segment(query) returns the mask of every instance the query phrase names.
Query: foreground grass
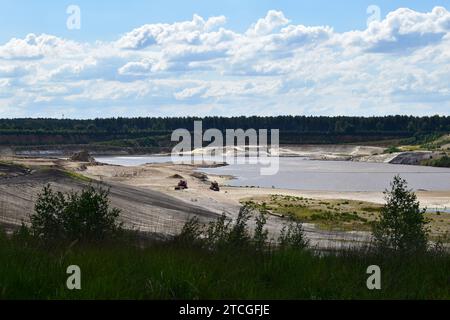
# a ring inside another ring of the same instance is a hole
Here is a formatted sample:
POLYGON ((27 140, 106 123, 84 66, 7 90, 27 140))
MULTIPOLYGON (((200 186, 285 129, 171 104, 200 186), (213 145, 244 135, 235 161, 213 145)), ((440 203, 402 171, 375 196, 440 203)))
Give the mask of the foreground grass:
POLYGON ((424 256, 390 256, 349 252, 338 255, 319 255, 303 250, 285 250, 262 254, 250 249, 240 251, 224 250, 213 252, 193 247, 179 246, 172 243, 154 244, 144 249, 129 245, 95 245, 49 250, 25 245, 3 238, 0 242, 0 299, 7 299, 290 299, 450 299, 450 255, 428 254, 424 256), (380 265, 382 272, 382 290, 369 291, 366 286, 366 268, 372 264, 380 265), (66 287, 66 268, 70 265, 78 265, 81 269, 82 290, 69 291, 66 287))

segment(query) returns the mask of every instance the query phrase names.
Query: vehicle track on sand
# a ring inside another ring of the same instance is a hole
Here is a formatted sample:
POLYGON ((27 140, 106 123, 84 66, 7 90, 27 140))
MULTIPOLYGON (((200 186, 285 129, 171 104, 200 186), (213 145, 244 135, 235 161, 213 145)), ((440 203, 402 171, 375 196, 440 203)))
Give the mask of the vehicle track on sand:
MULTIPOLYGON (((111 205, 122 210, 121 217, 126 226, 145 231, 173 234, 179 231, 189 217, 195 215, 204 223, 217 218, 219 214, 157 191, 135 187, 118 183, 93 181, 94 187, 97 183, 102 187, 110 189, 110 197, 111 205)), ((46 184, 50 183, 54 190, 65 192, 74 191, 79 191, 90 183, 72 178, 62 170, 54 169, 44 169, 29 175, 12 177, 0 181, 0 222, 20 224, 22 220, 27 221, 29 214, 33 213, 34 202, 38 194, 46 184)))
MULTIPOLYGON (((221 214, 217 211, 199 206, 156 190, 134 186, 114 181, 93 181, 94 185, 98 184, 105 188, 109 188, 111 205, 121 210, 120 219, 124 222, 125 227, 162 235, 174 235, 178 233, 189 218, 196 215, 202 223, 207 223, 216 219, 221 214)), ((42 169, 25 176, 17 176, 6 179, 0 180, 0 222, 9 226, 20 225, 22 220, 27 221, 29 216, 33 211, 34 204, 38 194, 47 183, 51 184, 54 189, 62 192, 79 191, 90 183, 89 182, 74 178, 62 170, 56 169, 42 169)), ((327 248, 343 247, 346 243, 367 243, 367 235, 362 234, 320 230, 306 224, 304 228, 306 235, 310 239, 312 247, 327 248)), ((276 238, 281 228, 288 221, 275 217, 269 217, 266 226, 270 234, 276 238)), ((227 214, 228 217, 236 217, 239 206, 227 214)), ((250 230, 255 227, 252 220, 249 225, 250 230)))

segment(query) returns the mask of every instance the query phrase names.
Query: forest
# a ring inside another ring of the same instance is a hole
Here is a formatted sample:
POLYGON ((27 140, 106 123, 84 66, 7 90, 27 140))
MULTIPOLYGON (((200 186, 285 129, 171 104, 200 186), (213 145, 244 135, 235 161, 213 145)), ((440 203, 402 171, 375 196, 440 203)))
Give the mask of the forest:
POLYGON ((169 146, 171 132, 176 129, 182 128, 193 130, 194 121, 202 120, 204 129, 215 128, 220 130, 231 129, 280 129, 280 143, 285 144, 322 143, 344 143, 387 140, 392 139, 408 139, 419 140, 431 135, 437 135, 450 132, 450 116, 417 117, 396 115, 381 117, 344 117, 308 116, 244 117, 174 117, 158 118, 152 117, 89 119, 85 120, 67 119, 34 118, 12 119, 0 119, 0 145, 40 145, 85 144, 100 143, 106 145, 140 147, 169 146))

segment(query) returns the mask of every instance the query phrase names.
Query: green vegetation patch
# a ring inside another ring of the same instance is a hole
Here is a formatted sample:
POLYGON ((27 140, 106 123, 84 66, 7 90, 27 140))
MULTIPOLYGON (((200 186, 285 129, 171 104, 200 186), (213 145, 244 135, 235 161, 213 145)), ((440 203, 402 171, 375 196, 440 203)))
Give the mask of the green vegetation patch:
POLYGON ((73 171, 67 170, 63 170, 64 174, 68 176, 68 177, 73 179, 76 180, 84 182, 88 182, 89 183, 93 181, 91 178, 87 177, 82 174, 73 171))
MULTIPOLYGON (((272 195, 268 197, 260 197, 244 199, 241 203, 247 203, 264 212, 283 216, 287 218, 292 217, 302 222, 315 224, 319 228, 325 230, 350 231, 371 231, 374 222, 378 220, 382 206, 378 204, 362 201, 340 200, 322 200, 291 196, 279 195, 272 195)), ((425 215, 429 222, 431 240, 446 239, 450 239, 450 214, 442 213, 444 214, 427 212, 425 215)))
POLYGON ((245 200, 242 202, 248 202, 259 210, 288 217, 293 217, 303 222, 316 224, 319 228, 327 230, 350 230, 369 231, 372 224, 377 218, 381 208, 381 205, 374 204, 366 202, 345 200, 320 200, 300 197, 281 195, 271 195, 271 196, 258 199, 254 198, 245 200))
POLYGON ((389 147, 383 151, 385 152, 383 153, 389 153, 389 154, 401 152, 402 150, 395 146, 391 146, 389 147))
POLYGON ((447 155, 441 157, 440 158, 427 160, 422 162, 421 164, 423 165, 437 167, 441 167, 450 168, 450 157, 447 155))

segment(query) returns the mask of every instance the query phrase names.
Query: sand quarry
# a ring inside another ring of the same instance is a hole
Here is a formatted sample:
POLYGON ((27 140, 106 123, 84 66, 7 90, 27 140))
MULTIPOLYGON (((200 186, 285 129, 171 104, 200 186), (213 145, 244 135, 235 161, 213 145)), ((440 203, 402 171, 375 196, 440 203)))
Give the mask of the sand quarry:
MULTIPOLYGON (((79 190, 89 183, 102 185, 110 189, 111 204, 122 210, 121 218, 127 227, 161 236, 173 235, 179 232, 186 220, 196 214, 204 224, 213 220, 223 213, 232 219, 236 216, 243 200, 263 198, 274 194, 328 200, 345 199, 380 204, 384 202, 383 194, 379 192, 335 192, 226 187, 228 176, 208 176, 198 173, 199 164, 186 165, 165 163, 128 167, 47 158, 29 157, 10 157, 2 159, 0 171, 0 222, 11 228, 27 221, 29 216, 33 211, 34 202, 39 192, 45 184, 49 183, 59 190, 64 191, 79 190), (180 179, 186 180, 189 188, 185 190, 174 190, 180 179), (216 192, 209 189, 211 181, 217 181, 221 187, 220 191, 216 192)), ((313 246, 331 248, 369 242, 371 233, 360 231, 332 231, 322 230, 311 224, 304 224, 305 230, 313 246)), ((450 191, 441 192, 421 191, 416 194, 423 206, 440 207, 450 207, 450 191)), ((271 215, 268 219, 267 227, 272 237, 276 238, 281 227, 287 222, 286 218, 271 215)), ((442 232, 446 232, 450 225, 449 214, 445 214, 445 218, 437 217, 442 232)))

